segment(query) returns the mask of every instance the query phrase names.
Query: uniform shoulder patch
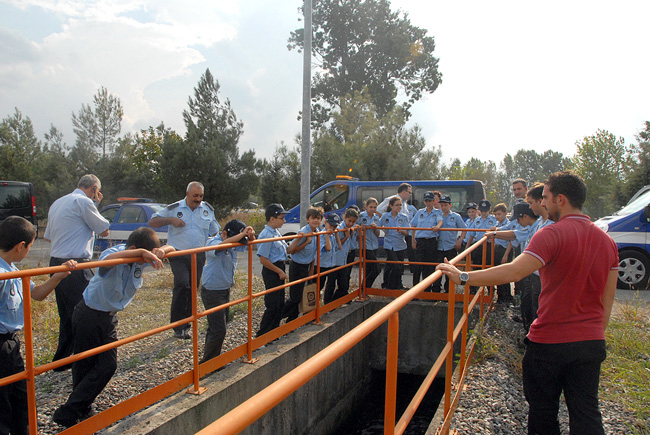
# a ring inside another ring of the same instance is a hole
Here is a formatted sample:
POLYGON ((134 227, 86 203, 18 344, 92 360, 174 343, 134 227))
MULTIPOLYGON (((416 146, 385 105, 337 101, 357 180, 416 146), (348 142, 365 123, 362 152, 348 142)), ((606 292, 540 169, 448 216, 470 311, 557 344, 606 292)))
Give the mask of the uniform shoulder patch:
POLYGON ((181 204, 178 202, 174 202, 176 203, 169 204, 167 207, 168 210, 172 210, 178 207, 181 204))
POLYGON ((212 211, 214 211, 214 207, 212 205, 205 201, 202 202, 212 211))

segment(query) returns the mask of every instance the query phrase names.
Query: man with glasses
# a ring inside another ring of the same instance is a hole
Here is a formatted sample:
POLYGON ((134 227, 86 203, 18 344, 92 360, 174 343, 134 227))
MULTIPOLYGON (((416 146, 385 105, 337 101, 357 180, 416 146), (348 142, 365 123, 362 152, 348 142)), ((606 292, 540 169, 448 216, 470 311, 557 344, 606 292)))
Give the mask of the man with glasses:
POLYGON ((403 183, 398 187, 397 194, 390 196, 386 198, 381 202, 377 208, 377 211, 380 215, 388 211, 388 205, 390 200, 395 197, 399 196, 403 203, 403 210, 406 210, 406 204, 410 199, 412 195, 412 186, 407 183, 403 183))

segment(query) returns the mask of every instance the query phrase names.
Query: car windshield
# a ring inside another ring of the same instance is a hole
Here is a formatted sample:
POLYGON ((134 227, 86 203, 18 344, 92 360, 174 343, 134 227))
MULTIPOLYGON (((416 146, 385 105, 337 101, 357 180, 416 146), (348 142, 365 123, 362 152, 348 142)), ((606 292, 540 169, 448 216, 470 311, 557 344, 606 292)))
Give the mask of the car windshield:
POLYGON ((646 206, 650 204, 650 191, 647 191, 632 202, 614 214, 618 216, 624 216, 632 214, 642 209, 646 206))
POLYGON ((156 213, 162 210, 162 209, 166 207, 162 205, 157 205, 149 204, 150 209, 155 213, 156 213))

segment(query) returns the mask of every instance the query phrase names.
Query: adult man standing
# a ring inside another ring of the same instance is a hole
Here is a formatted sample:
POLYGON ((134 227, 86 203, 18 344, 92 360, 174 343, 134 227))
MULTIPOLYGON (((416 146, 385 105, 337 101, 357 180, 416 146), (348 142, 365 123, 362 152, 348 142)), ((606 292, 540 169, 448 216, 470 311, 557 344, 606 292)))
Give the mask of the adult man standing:
MULTIPOLYGON (((220 226, 216 220, 213 207, 208 203, 203 201, 204 187, 199 181, 192 181, 187 186, 185 198, 169 205, 153 215, 149 222, 150 227, 156 228, 169 225, 168 238, 167 243, 177 250, 191 249, 205 246, 209 237, 214 235, 220 230, 220 226)), ((170 264, 174 278, 173 294, 170 312, 170 322, 174 322, 191 316, 191 255, 169 257, 170 264)), ((205 252, 196 254, 197 268, 196 284, 198 290, 205 261, 205 252)), ((187 339, 191 338, 189 332, 190 324, 185 324, 174 329, 175 338, 187 339)))
MULTIPOLYGON (((45 240, 51 241, 50 266, 58 266, 71 259, 79 263, 88 262, 92 256, 95 233, 106 237, 109 233, 109 222, 98 212, 97 207, 103 197, 101 193, 101 183, 97 176, 90 174, 86 174, 79 180, 77 188, 73 192, 58 199, 51 206, 48 213, 48 223, 44 236, 45 240)), ((93 275, 91 268, 81 270, 73 270, 70 275, 61 281, 55 289, 56 300, 60 320, 58 346, 52 361, 64 358, 72 354, 73 348, 72 315, 74 308, 81 299, 84 291, 93 275)), ((71 365, 65 365, 54 370, 59 371, 68 369, 71 365)))
MULTIPOLYGON (((377 211, 380 215, 388 211, 388 205, 390 200, 395 197, 399 196, 401 199, 403 204, 406 204, 412 195, 412 186, 407 183, 403 183, 398 187, 397 194, 390 196, 386 198, 381 202, 377 208, 377 211)), ((403 209, 404 213, 408 214, 406 205, 403 209)))
POLYGON ((527 349, 522 363, 524 392, 529 405, 528 434, 559 434, 558 412, 560 395, 563 391, 569 412, 570 434, 604 434, 598 403, 598 389, 601 363, 606 357, 604 331, 607 327, 615 294, 618 274, 618 255, 616 246, 611 237, 597 227, 581 211, 586 195, 586 185, 574 172, 566 171, 552 174, 544 183, 542 204, 556 223, 538 230, 523 253, 511 263, 480 271, 462 272, 449 263, 438 265, 439 269, 456 283, 478 285, 495 285, 522 278, 539 269, 541 277, 542 289, 539 300, 538 318, 532 323, 527 338, 527 349))

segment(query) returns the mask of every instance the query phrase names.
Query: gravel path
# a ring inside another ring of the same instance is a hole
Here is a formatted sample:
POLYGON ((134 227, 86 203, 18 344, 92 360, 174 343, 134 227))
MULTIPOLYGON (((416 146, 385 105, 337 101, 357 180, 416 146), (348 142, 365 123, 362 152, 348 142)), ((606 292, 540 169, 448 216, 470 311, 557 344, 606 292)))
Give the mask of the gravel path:
MULTIPOLYGON (((495 354, 469 367, 467 379, 467 387, 462 395, 451 425, 461 433, 468 434, 526 434, 528 406, 523 395, 521 372, 521 360, 524 350, 522 345, 524 336, 522 324, 513 321, 512 316, 515 312, 506 307, 498 306, 490 315, 485 333, 488 338, 488 346, 495 354)), ((634 414, 619 404, 601 399, 600 404, 606 434, 629 434, 635 418, 634 414)), ((560 417, 561 432, 568 435, 568 414, 564 400, 561 400, 560 417)))

